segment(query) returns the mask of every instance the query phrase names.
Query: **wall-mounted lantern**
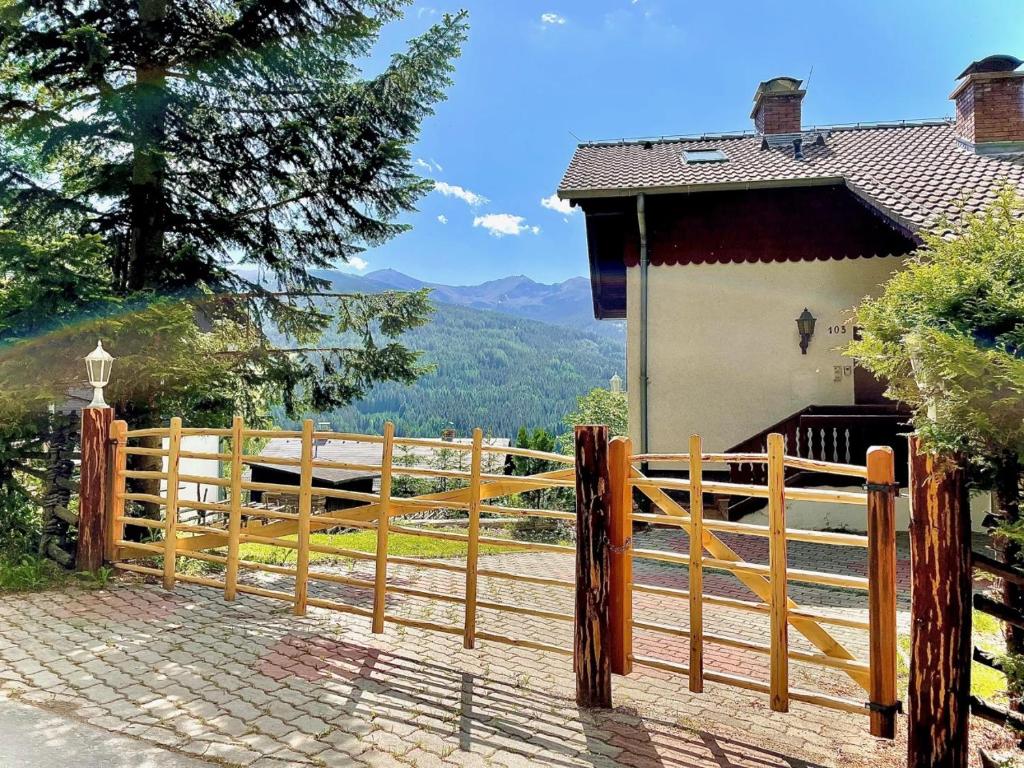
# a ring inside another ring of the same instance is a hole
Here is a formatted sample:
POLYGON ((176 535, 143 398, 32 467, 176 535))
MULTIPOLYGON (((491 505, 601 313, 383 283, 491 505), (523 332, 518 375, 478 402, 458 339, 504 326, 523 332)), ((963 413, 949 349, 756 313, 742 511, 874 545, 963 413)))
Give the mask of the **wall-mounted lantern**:
POLYGON ((796 320, 800 337, 800 346, 802 354, 806 355, 810 340, 813 335, 816 321, 816 319, 806 307, 801 314, 796 320))
POLYGON ((109 382, 112 366, 114 359, 109 353, 104 350, 100 341, 95 349, 85 358, 88 374, 89 383, 94 389, 94 397, 88 408, 109 408, 103 397, 103 389, 109 382))

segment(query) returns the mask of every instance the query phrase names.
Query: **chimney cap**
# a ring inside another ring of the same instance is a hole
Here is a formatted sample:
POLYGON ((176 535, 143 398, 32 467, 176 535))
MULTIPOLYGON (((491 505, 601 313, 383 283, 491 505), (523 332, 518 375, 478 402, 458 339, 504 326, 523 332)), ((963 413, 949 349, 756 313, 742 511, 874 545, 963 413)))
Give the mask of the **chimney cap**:
POLYGON ((965 69, 956 79, 964 78, 974 74, 1000 72, 1011 72, 1017 69, 1024 61, 1013 56, 1002 54, 1000 55, 993 55, 974 61, 969 65, 965 69))
POLYGON ((751 118, 755 117, 760 106, 764 99, 769 96, 794 96, 802 98, 807 92, 800 87, 804 81, 796 78, 785 76, 779 76, 760 82, 755 93, 753 108, 751 112, 751 118))

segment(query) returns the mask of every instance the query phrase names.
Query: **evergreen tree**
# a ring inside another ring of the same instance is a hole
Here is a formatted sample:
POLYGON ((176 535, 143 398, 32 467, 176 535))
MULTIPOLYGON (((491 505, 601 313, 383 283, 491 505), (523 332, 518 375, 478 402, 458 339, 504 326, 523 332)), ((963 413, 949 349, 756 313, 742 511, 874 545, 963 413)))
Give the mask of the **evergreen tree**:
POLYGON ((0 227, 27 235, 46 222, 61 221, 68 236, 98 236, 104 244, 110 293, 121 298, 150 292, 231 293, 235 300, 203 301, 200 313, 208 323, 226 320, 262 333, 269 324, 294 342, 285 353, 254 343, 242 358, 254 376, 290 392, 301 391, 321 410, 344 403, 378 380, 411 381, 420 371, 413 356, 393 341, 378 344, 372 329, 392 335, 424 321, 427 307, 423 295, 337 296, 337 307, 314 303, 325 287, 309 270, 330 267, 404 230, 394 219, 430 187, 413 173, 408 147, 446 88, 465 33, 465 15, 446 16, 370 78, 359 72, 383 26, 396 18, 407 3, 400 0, 40 0, 0 1, 0 227), (355 330, 359 344, 339 349, 310 347, 335 315, 340 330, 355 330), (263 279, 246 281, 230 268, 237 262, 257 266, 263 279))
MULTIPOLYGON (((411 382, 426 369, 397 337, 426 321, 430 309, 425 294, 336 295, 313 275, 403 231, 397 220, 430 186, 413 173, 408 147, 447 86, 466 31, 465 15, 446 16, 369 78, 360 73, 382 28, 409 3, 399 0, 0 0, 0 231, 0 423, 37 425, 47 403, 60 403, 84 376, 80 358, 101 336, 119 360, 110 400, 137 426, 178 414, 197 422, 221 421, 235 409, 250 415, 268 401, 281 403, 290 414, 309 406, 322 411, 350 402, 379 381, 411 382), (245 280, 232 268, 239 263, 257 267, 257 279, 245 280), (348 343, 320 344, 323 334, 348 343)), ((29 471, 12 459, 0 467, 1 479, 29 471)), ((139 469, 159 469, 138 456, 139 469)))
MULTIPOLYGON (((1001 560, 1014 568, 1024 565, 1024 518, 1021 514, 1022 483, 1024 476, 1024 263, 1024 201, 1008 189, 986 212, 949 225, 954 236, 927 235, 925 246, 890 280, 881 296, 867 300, 856 310, 863 338, 848 349, 864 366, 889 382, 888 394, 914 407, 914 425, 927 449, 947 453, 959 452, 969 460, 969 476, 973 487, 995 491, 993 546, 1001 560)), ((1024 629, 1007 624, 1005 633, 1009 655, 1005 660, 1013 708, 1024 709, 1024 629)), ((1024 591, 1008 581, 1001 586, 1005 603, 1019 611, 1024 609, 1024 591)))

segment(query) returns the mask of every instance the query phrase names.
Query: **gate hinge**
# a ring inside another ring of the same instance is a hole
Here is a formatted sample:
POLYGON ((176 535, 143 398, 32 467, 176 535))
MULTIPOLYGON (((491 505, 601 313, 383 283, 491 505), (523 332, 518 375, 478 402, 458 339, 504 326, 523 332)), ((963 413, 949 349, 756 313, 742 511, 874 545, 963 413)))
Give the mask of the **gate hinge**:
POLYGON ((888 492, 899 493, 901 489, 900 484, 895 482, 891 483, 875 483, 869 482, 864 485, 865 491, 888 492))
POLYGON ((898 700, 894 703, 889 705, 885 705, 874 702, 867 702, 866 707, 869 711, 888 715, 903 714, 903 708, 902 701, 898 700))
POLYGON ((630 537, 621 545, 614 545, 610 543, 608 545, 608 549, 615 554, 623 554, 632 548, 632 538, 630 537))

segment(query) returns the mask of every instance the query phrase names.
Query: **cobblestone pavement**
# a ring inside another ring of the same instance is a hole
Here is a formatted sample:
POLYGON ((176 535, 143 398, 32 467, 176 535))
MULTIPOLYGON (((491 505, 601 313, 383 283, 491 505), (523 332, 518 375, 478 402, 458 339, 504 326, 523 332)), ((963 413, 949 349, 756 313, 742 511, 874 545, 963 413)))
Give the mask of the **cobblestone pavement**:
MULTIPOLYGON (((212 588, 179 584, 172 593, 140 580, 126 579, 107 590, 54 592, 6 597, 0 605, 0 694, 72 714, 94 726, 220 764, 256 767, 380 765, 449 766, 613 766, 685 768, 795 768, 815 766, 901 766, 903 735, 894 744, 869 737, 866 717, 795 703, 788 714, 770 713, 766 696, 710 683, 701 695, 689 694, 686 678, 644 668, 614 679, 615 710, 583 712, 574 705, 572 663, 567 656, 485 641, 465 651, 459 636, 389 625, 383 635, 371 635, 368 618, 318 608, 297 619, 288 604, 246 595, 229 604, 212 588)), ((571 623, 480 610, 479 630, 571 647, 571 623)), ((479 598, 572 614, 572 592, 482 577, 479 598)), ((572 559, 559 554, 517 554, 481 557, 481 568, 571 579, 572 559)), ((863 573, 864 549, 791 545, 791 565, 838 572, 863 573)), ((767 643, 764 616, 706 607, 705 631, 767 643)), ((388 613, 461 626, 462 605, 396 595, 389 598, 388 613)), ((767 656, 750 651, 707 644, 707 668, 767 679, 767 656)), ((462 574, 392 565, 388 582, 457 596, 462 593, 462 574)), ((840 672, 793 663, 791 685, 864 700, 858 686, 840 672)), ((852 615, 864 615, 865 594, 801 585, 792 591, 796 601, 852 615)), ((686 626, 685 603, 638 593, 635 600, 636 619, 686 626)), ((686 638, 637 632, 634 652, 686 662, 686 638)), ((685 587, 685 570, 637 561, 635 582, 685 587)), ((310 595, 368 607, 369 593, 327 582, 312 582, 310 595)), ((830 631, 862 660, 867 649, 865 632, 838 628, 830 631)), ((730 578, 707 574, 706 591, 751 598, 730 578)), ((680 534, 648 533, 640 546, 681 547, 680 534)), ((249 574, 252 583, 288 590, 289 579, 249 574)), ((369 577, 372 563, 330 566, 336 572, 369 577)), ((758 540, 745 538, 743 555, 763 563, 758 540)), ((792 648, 812 648, 793 630, 792 648)))

